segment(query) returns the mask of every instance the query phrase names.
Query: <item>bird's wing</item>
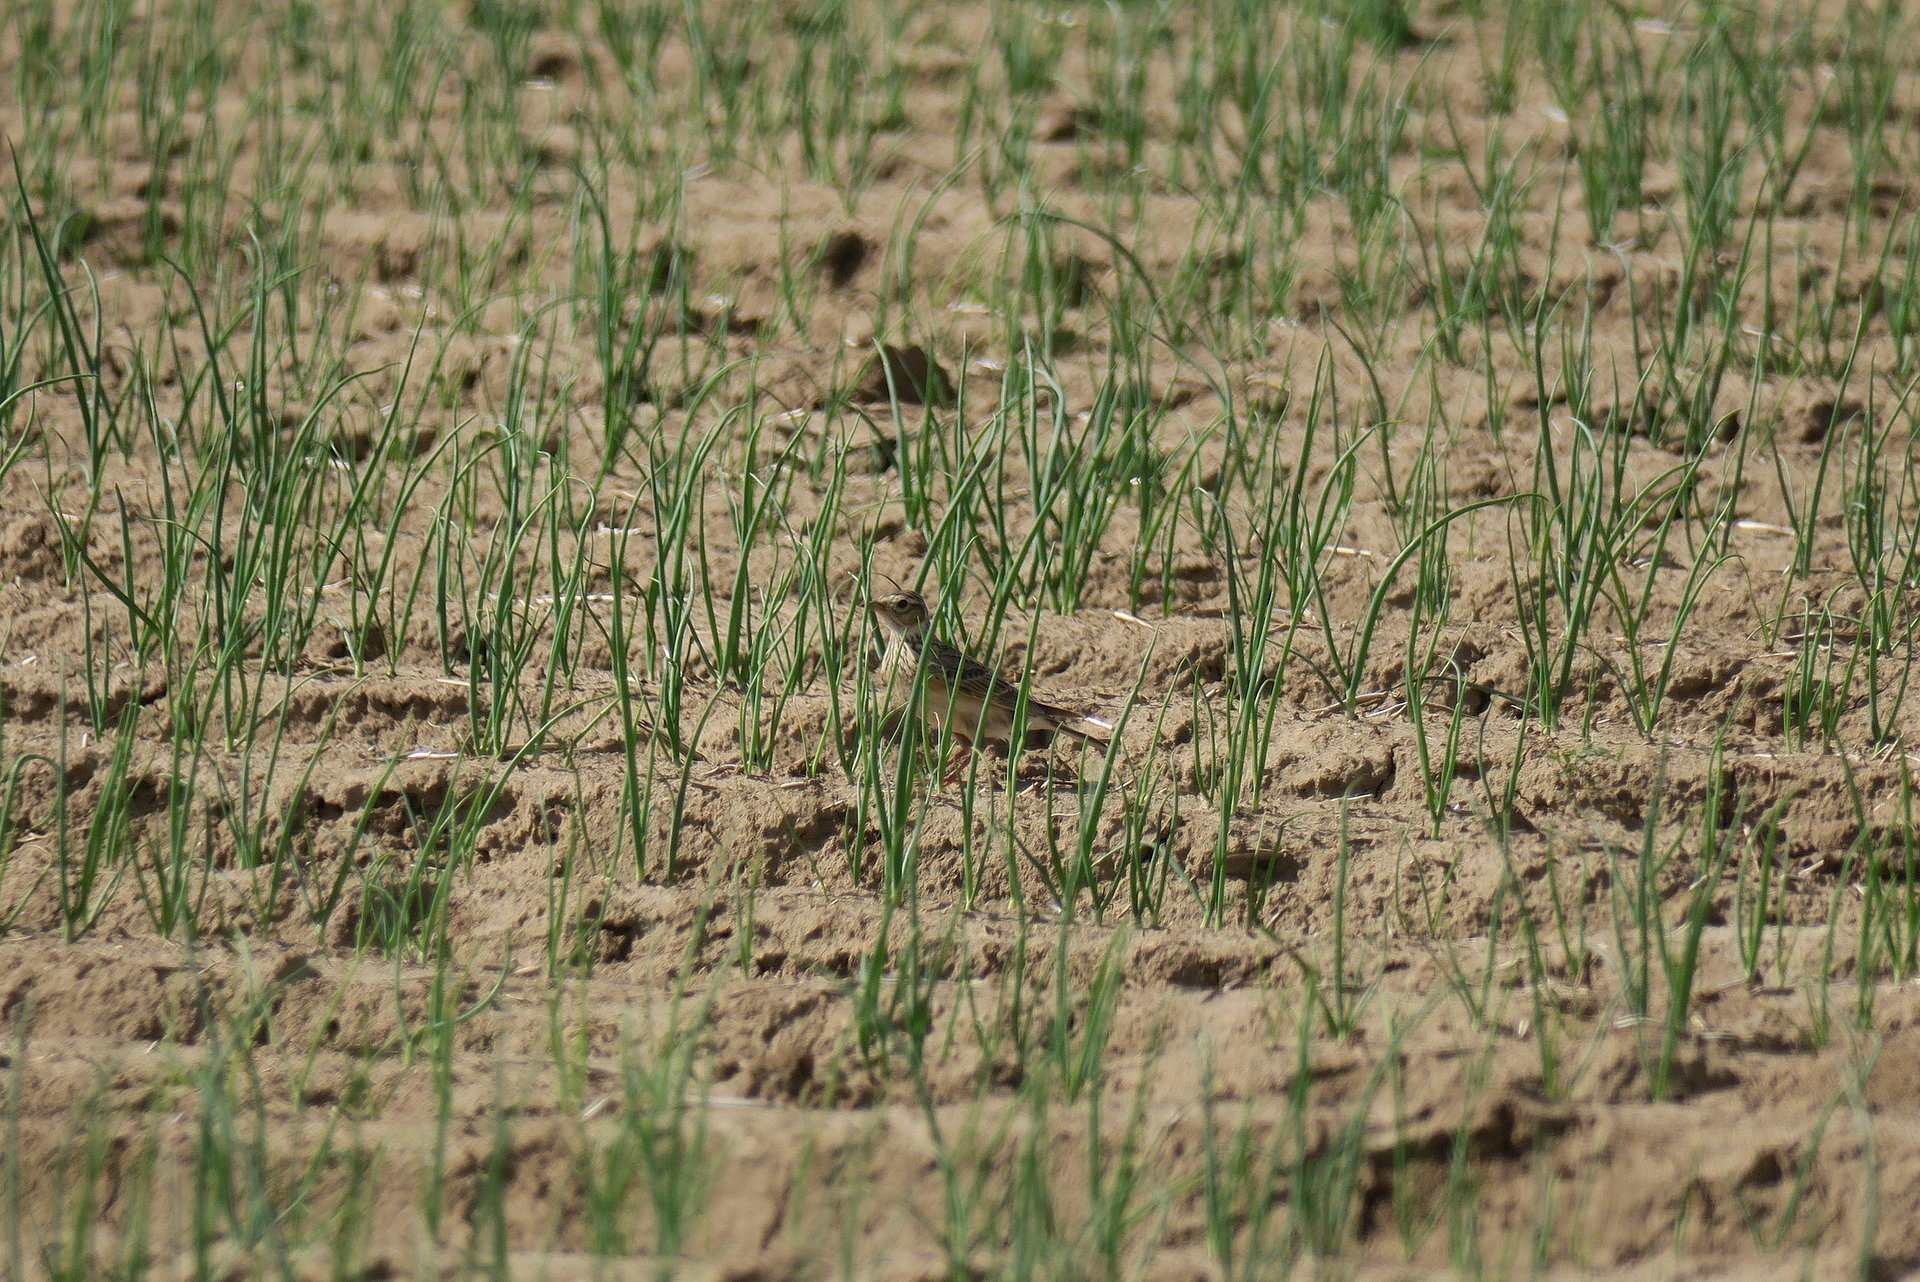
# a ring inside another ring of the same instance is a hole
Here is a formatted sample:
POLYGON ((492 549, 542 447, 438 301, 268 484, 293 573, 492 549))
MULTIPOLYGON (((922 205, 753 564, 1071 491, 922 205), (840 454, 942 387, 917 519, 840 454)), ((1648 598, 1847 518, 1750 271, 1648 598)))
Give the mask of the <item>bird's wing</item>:
POLYGON ((986 700, 999 699, 1010 703, 1017 695, 1017 689, 984 664, 954 647, 928 637, 922 646, 923 661, 933 668, 949 683, 964 693, 986 700))
MULTIPOLYGON (((1000 704, 1011 710, 1019 695, 1018 684, 999 675, 985 665, 953 647, 929 637, 922 645, 922 657, 963 693, 1000 704)), ((1114 734, 1114 726, 1101 718, 1083 715, 1039 697, 1029 691, 1027 702, 1029 720, 1087 738, 1105 740, 1114 734)))

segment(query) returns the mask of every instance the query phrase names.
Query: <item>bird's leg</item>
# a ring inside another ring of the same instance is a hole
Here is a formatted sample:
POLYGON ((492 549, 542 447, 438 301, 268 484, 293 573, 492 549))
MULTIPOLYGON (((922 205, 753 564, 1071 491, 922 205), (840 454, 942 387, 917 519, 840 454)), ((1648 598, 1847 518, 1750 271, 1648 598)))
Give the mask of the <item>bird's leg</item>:
POLYGON ((964 767, 971 747, 965 741, 956 738, 953 754, 949 759, 943 784, 957 786, 962 782, 964 767))

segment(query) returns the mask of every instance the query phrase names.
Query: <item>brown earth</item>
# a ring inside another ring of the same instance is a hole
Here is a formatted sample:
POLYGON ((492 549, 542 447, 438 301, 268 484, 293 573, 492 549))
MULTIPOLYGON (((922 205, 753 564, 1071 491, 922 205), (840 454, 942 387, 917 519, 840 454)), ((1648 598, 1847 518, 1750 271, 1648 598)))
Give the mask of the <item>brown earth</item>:
MULTIPOLYGON (((1749 325, 1786 327, 1764 300, 1826 289, 1862 345, 1853 370, 1737 362, 1699 413, 1712 439, 1680 445, 1670 408, 1632 405, 1648 312, 1684 278, 1678 177, 1655 158, 1636 243, 1602 247, 1587 235, 1570 124, 1531 63, 1510 114, 1491 112, 1481 84, 1503 24, 1421 5, 1413 44, 1379 58, 1383 83, 1420 87, 1388 172, 1412 225, 1458 246, 1487 219, 1474 186, 1416 140, 1534 150, 1519 268, 1584 308, 1607 389, 1588 416, 1623 468, 1616 494, 1656 493, 1697 462, 1679 533, 1662 549, 1639 529, 1619 583, 1651 601, 1638 637, 1603 598, 1551 729, 1527 707, 1538 673, 1516 602, 1552 591, 1509 506, 1483 508, 1449 526, 1442 621, 1392 560, 1435 512, 1535 489, 1542 434, 1571 466, 1577 434, 1505 328, 1436 361, 1424 286, 1402 289, 1373 337, 1343 281, 1365 266, 1344 204, 1309 199, 1260 348, 1173 340, 1147 362, 1160 449, 1230 496, 1229 395, 1313 501, 1336 475, 1337 436, 1304 444, 1317 371, 1338 388, 1352 433, 1387 420, 1356 457, 1352 512, 1326 540, 1321 596, 1282 608, 1256 783, 1224 818, 1216 780, 1236 669, 1229 562, 1186 518, 1137 589, 1131 549, 1155 536, 1123 501, 1074 596, 988 591, 1034 521, 1031 460, 1007 448, 1008 533, 979 528, 951 618, 1032 668, 1041 688, 1128 718, 1105 799, 1098 759, 1036 749, 952 786, 915 776, 910 895, 887 893, 886 822, 845 735, 871 652, 856 585, 915 581, 943 535, 904 495, 897 452, 968 434, 1002 405, 1010 328, 973 299, 998 272, 1017 193, 947 177, 963 76, 995 22, 990 5, 930 5, 898 26, 905 94, 851 200, 782 136, 733 157, 653 136, 590 20, 546 15, 518 49, 515 183, 493 182, 448 86, 414 124, 489 201, 433 193, 400 143, 377 146, 307 209, 301 290, 346 289, 353 307, 275 337, 270 433, 312 420, 346 475, 368 458, 422 483, 374 485, 367 548, 316 555, 301 582, 313 624, 294 655, 248 654, 252 709, 230 708, 213 669, 135 662, 125 609, 99 579, 153 586, 165 575, 162 483, 193 472, 196 452, 143 434, 99 463, 105 501, 76 546, 65 532, 89 488, 81 392, 42 389, 0 492, 6 847, 0 854, 0 1050, 13 1263, 30 1275, 122 1274, 139 1224, 154 1276, 703 1275, 718 1278, 1264 1275, 1297 1261, 1315 1276, 1903 1276, 1920 1269, 1920 1018, 1908 757, 1920 707, 1868 693, 1852 662, 1904 694, 1912 640, 1876 657, 1857 631, 1870 606, 1837 482, 1809 518, 1816 476, 1911 454, 1906 342, 1866 299, 1908 266, 1900 245, 1849 285, 1853 159, 1805 85, 1789 101, 1816 141, 1767 226, 1786 245, 1731 294, 1749 325), (635 659, 651 723, 623 731, 608 618, 666 572, 652 475, 633 451, 599 471, 607 390, 590 320, 553 307, 591 230, 574 190, 593 171, 613 224, 650 238, 685 309, 654 360, 635 432, 669 450, 745 408, 695 482, 700 572, 724 611, 738 582, 768 622, 831 603, 843 653, 808 632, 783 701, 695 664, 674 738, 651 659, 635 659), (540 650, 506 726, 483 726, 490 602, 473 593, 450 619, 427 604, 440 573, 479 566, 518 511, 483 453, 531 369, 555 382, 530 479, 569 478, 579 537, 528 553, 517 606, 540 650), (729 501, 780 452, 844 467, 842 491, 784 462, 785 534, 743 550, 729 501), (186 816, 193 931, 162 925, 151 899, 176 817, 186 816), (1045 858, 1096 800, 1094 885, 1062 903, 1045 858), (680 208, 659 214, 653 175, 594 150, 619 131, 686 171, 680 208), (426 570, 427 597, 361 599, 350 577, 379 554, 426 570), (1835 702, 1831 734, 1797 735, 1788 711, 1817 662, 1835 702), (1778 869, 1756 976, 1743 965, 1739 931, 1763 869, 1778 869), (78 922, 63 891, 91 840, 111 867, 78 922), (1669 1020, 1671 981, 1695 906, 1703 916, 1688 1009, 1669 1020), (1631 672, 1669 662, 1657 720, 1639 726, 1631 672), (586 562, 584 613, 560 619, 550 569, 586 562), (1408 714, 1408 656, 1432 646, 1432 704, 1408 714), (1458 772, 1434 803, 1420 763, 1452 736, 1458 772), (358 378, 329 400, 299 355, 310 348, 358 378), (382 436, 388 405, 436 397, 401 444, 382 436), (815 522, 828 523, 818 590, 795 586, 815 522), (1336 673, 1379 608, 1350 705, 1336 673), (1426 517, 1394 492, 1438 457, 1426 517), (1103 1256, 1112 1181, 1138 1181, 1103 1256), (542 665, 569 627, 579 639, 549 689, 542 665), (1724 510, 1724 547, 1700 547, 1695 523, 1724 510), (179 758, 182 718, 201 719, 204 752, 179 758), (613 1198, 617 1238, 596 1237, 593 1199, 613 1198), (1011 1244, 1051 1239, 1058 1255, 1017 1260, 1011 1244), (1136 920, 1128 878, 1163 895, 1136 920)), ((243 41, 224 98, 192 105, 176 145, 232 157, 221 198, 193 206, 154 165, 132 102, 74 138, 57 192, 22 176, 47 218, 82 209, 62 270, 97 278, 102 387, 151 395, 161 420, 208 414, 208 341, 149 239, 232 269, 207 294, 245 300, 247 236, 272 141, 246 95, 277 67, 243 41)), ((1093 223, 1131 162, 1082 98, 1088 55, 1076 42, 1033 130, 1027 163, 1055 209, 1093 223)), ((1058 400, 1074 413, 1094 402, 1130 268, 1107 239, 1059 225, 1058 400)), ((1188 319, 1218 312, 1205 203, 1172 182, 1144 181, 1132 255, 1188 319)), ((1170 50, 1153 61, 1146 166, 1162 173, 1177 115, 1170 50)), ((1912 172, 1916 65, 1903 45, 1888 153, 1912 172)), ((658 54, 663 102, 689 91, 690 43, 676 26, 658 54)), ((346 49, 383 38, 328 0, 314 19, 346 49)), ((444 40, 484 61, 470 13, 449 6, 444 40)), ((42 296, 16 220, 13 297, 42 296)), ((1905 186, 1876 195, 1868 231, 1905 219, 1905 186)), ((63 369, 46 326, 22 366, 34 378, 63 369)), ((1920 519, 1911 486, 1888 495, 1898 543, 1920 519)), ((1748 215, 1768 196, 1757 164, 1738 196, 1748 215)), ((1884 598, 1910 629, 1908 583, 1884 598)), ((28 56, 8 29, 0 71, 28 56)))

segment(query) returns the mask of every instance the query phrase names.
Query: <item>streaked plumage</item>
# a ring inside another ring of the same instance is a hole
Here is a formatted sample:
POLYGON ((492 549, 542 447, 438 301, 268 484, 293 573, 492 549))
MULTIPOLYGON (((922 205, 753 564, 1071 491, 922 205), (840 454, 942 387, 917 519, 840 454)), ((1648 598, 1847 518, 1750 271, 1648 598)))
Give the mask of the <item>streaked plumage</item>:
MULTIPOLYGON (((1007 742, 1011 738, 1019 688, 982 663, 932 635, 928 605, 917 592, 896 592, 873 600, 869 607, 889 636, 887 661, 892 670, 910 680, 917 664, 926 670, 922 711, 934 732, 951 722, 953 736, 970 744, 978 741, 1007 742)), ((1029 733, 1064 732, 1083 739, 1102 740, 1112 737, 1113 726, 1096 718, 1079 715, 1029 693, 1026 704, 1026 727, 1029 733)))

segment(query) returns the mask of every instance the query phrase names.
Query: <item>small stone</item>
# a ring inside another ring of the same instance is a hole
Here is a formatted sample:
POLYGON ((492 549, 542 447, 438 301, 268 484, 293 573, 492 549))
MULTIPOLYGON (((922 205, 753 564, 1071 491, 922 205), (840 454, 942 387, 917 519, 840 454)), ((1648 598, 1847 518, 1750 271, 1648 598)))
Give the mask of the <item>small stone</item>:
POLYGON ((935 361, 925 348, 915 345, 900 347, 885 344, 876 358, 869 361, 854 396, 855 401, 866 403, 885 402, 896 398, 902 403, 942 407, 951 405, 956 397, 952 376, 935 361))
POLYGON ((862 236, 853 230, 841 230, 826 238, 819 249, 819 263, 833 289, 845 289, 853 280, 870 255, 872 245, 862 236))

